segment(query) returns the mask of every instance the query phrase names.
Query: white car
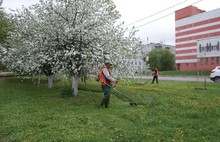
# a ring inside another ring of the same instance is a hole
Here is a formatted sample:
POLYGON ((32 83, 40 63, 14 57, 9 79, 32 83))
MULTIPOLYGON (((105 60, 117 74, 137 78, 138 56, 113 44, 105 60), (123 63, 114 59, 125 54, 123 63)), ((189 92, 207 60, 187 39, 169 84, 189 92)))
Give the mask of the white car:
POLYGON ((210 75, 210 79, 215 82, 220 82, 220 66, 218 66, 212 70, 210 75))

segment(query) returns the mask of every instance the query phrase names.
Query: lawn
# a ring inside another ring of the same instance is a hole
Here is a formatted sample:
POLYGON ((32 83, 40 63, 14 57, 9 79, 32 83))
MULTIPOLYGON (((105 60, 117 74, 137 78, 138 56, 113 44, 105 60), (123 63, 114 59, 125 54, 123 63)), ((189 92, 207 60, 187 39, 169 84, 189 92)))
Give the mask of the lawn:
POLYGON ((141 85, 140 80, 131 80, 129 85, 121 81, 115 88, 123 94, 138 103, 138 106, 131 106, 128 101, 114 90, 113 89, 109 109, 97 108, 103 96, 99 84, 92 79, 86 83, 80 82, 79 89, 79 96, 70 98, 68 94, 71 82, 62 80, 54 82, 54 88, 50 90, 47 89, 47 81, 43 80, 38 88, 36 84, 32 84, 30 79, 21 80, 20 78, 8 77, 0 85, 0 141, 5 142, 37 142, 41 141, 50 142, 68 142, 72 141, 83 142, 148 142, 169 142, 173 141, 180 142, 215 142, 219 141, 220 135, 220 94, 219 83, 207 83, 207 90, 194 89, 199 85, 195 82, 160 81, 160 84, 146 84, 143 79, 141 85))
POLYGON ((160 75, 164 75, 167 76, 165 75, 172 76, 199 76, 197 75, 202 76, 210 76, 211 71, 160 71, 160 75))

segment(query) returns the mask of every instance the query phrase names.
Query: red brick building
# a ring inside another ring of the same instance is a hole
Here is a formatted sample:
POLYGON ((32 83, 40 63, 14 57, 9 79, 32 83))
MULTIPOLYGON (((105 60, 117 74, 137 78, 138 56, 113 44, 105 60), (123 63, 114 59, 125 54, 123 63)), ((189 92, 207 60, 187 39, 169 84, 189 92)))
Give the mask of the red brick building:
POLYGON ((184 71, 203 70, 211 70, 216 66, 220 66, 220 44, 219 46, 220 40, 220 8, 207 12, 199 9, 193 6, 189 6, 179 10, 175 12, 175 38, 176 46, 175 44, 176 62, 176 70, 184 71))

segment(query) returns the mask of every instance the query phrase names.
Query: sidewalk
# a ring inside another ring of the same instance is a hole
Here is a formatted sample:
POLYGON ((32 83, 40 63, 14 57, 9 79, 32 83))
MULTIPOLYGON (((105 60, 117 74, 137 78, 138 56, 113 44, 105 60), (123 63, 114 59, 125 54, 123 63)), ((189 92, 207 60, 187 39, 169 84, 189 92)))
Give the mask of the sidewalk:
MULTIPOLYGON (((208 82, 212 82, 209 77, 210 76, 203 77, 205 76, 196 77, 198 76, 164 76, 160 75, 162 76, 158 76, 158 80, 166 80, 181 81, 191 81, 198 82, 196 81, 200 82, 204 82, 204 81, 208 82)), ((147 79, 151 79, 154 77, 152 76, 131 76, 131 78, 147 79)))
MULTIPOLYGON (((209 77, 210 76, 203 77, 205 76, 196 77, 198 76, 165 76, 159 75, 158 79, 161 80, 166 80, 181 81, 186 81, 203 82, 207 81, 205 82, 212 82, 209 77)), ((145 76, 147 75, 143 76, 145 75, 141 76, 139 75, 137 76, 128 76, 129 78, 142 79, 148 79, 148 80, 153 78, 153 76, 145 76)), ((0 78, 5 77, 13 76, 14 74, 11 72, 0 72, 0 78)))

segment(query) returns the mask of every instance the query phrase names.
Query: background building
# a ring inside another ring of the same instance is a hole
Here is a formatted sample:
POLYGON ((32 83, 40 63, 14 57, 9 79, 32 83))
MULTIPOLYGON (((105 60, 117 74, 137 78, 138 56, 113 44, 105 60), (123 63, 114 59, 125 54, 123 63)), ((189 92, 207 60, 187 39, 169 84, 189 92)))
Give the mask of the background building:
POLYGON ((204 70, 211 70, 216 66, 220 65, 220 52, 219 48, 220 36, 220 8, 210 11, 206 12, 197 8, 198 7, 190 6, 179 10, 175 12, 175 25, 176 23, 175 30, 176 44, 175 48, 176 56, 176 69, 183 71, 204 70))

